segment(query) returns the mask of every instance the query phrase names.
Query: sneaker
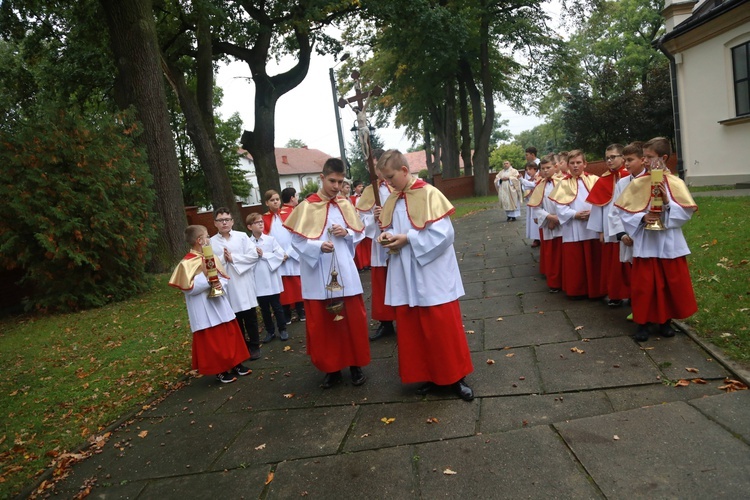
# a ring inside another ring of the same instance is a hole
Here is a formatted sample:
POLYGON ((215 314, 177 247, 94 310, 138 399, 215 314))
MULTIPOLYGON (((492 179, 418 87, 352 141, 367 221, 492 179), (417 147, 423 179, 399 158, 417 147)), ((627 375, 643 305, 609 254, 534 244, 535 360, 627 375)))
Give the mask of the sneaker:
POLYGON ((608 302, 608 306, 613 307, 617 307, 622 306, 623 302, 623 300, 618 300, 610 299, 608 302))
POLYGON ((282 341, 287 341, 289 338, 288 332, 286 330, 282 330, 281 332, 280 330, 279 339, 282 341))
POLYGON ((233 369, 235 374, 239 375, 240 376, 244 376, 249 374, 253 371, 240 363, 233 369))
POLYGON ((237 379, 231 371, 227 371, 216 375, 217 380, 222 384, 226 384, 231 383, 237 380, 237 379))
POLYGON ((306 321, 306 317, 305 314, 300 314, 299 316, 299 320, 300 322, 304 322, 306 321))
POLYGON ((288 317, 288 319, 286 319, 286 325, 290 325, 292 322, 291 317, 288 317))
POLYGON ((262 343, 268 343, 272 341, 275 337, 275 333, 267 333, 263 340, 262 339, 262 343))
POLYGON ((562 290, 559 288, 549 288, 549 293, 558 293, 562 290))
POLYGON ((261 350, 259 349, 251 349, 250 352, 250 361, 254 361, 260 359, 261 357, 261 350))

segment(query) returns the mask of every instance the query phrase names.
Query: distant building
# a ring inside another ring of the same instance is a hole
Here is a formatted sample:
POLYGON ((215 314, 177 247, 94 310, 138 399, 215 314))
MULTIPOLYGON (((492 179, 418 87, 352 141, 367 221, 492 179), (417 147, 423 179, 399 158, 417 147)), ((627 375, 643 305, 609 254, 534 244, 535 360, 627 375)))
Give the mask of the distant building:
POLYGON ((750 136, 750 3, 746 0, 666 0, 663 12, 667 31, 656 43, 671 59, 673 91, 679 113, 675 117, 686 180, 690 185, 725 185, 750 182, 750 164, 747 159, 748 140, 750 136))
MULTIPOLYGON (((305 147, 303 148, 275 148, 276 163, 279 174, 280 188, 294 187, 299 193, 308 182, 314 182, 320 185, 319 175, 322 170, 324 164, 331 156, 321 151, 305 147)), ((250 197, 241 201, 250 205, 263 203, 263 193, 259 193, 259 186, 252 156, 245 151, 241 159, 240 167, 246 172, 246 177, 252 186, 250 197)))

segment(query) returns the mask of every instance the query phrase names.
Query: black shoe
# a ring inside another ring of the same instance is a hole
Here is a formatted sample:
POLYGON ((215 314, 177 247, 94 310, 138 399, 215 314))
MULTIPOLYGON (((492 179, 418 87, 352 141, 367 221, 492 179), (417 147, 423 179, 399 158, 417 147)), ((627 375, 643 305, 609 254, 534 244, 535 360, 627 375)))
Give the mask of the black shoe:
POLYGON ((373 341, 387 335, 393 335, 396 333, 392 321, 382 321, 374 333, 369 336, 369 340, 373 341))
POLYGON ((280 331, 279 337, 281 341, 287 341, 289 338, 288 332, 285 330, 281 330, 283 331, 280 331))
POLYGON ((511 217, 507 217, 506 222, 510 222, 512 219, 511 217))
POLYGON ((558 293, 562 290, 559 288, 549 288, 549 293, 558 293))
POLYGON ((453 384, 453 388, 458 396, 465 401, 472 401, 474 398, 474 393, 472 389, 467 385, 464 379, 462 379, 457 382, 453 384))
POLYGON ((342 382, 342 375, 340 371, 329 373, 326 374, 320 387, 324 389, 328 389, 332 387, 336 384, 342 382))
POLYGON ((675 331, 672 327, 671 324, 671 320, 668 321, 660 325, 660 332, 659 332, 662 337, 668 337, 666 338, 674 337, 676 332, 675 331))
POLYGON ((250 361, 254 361, 260 359, 261 357, 261 350, 259 349, 250 349, 250 361))
POLYGON ((426 382, 418 388, 415 390, 416 394, 421 395, 425 395, 437 387, 433 382, 426 382))
POLYGON ((362 368, 357 366, 350 366, 350 372, 352 380, 352 384, 355 386, 360 386, 364 384, 367 378, 363 372, 362 368))
POLYGON ((245 376, 252 373, 252 370, 248 368, 242 364, 238 364, 233 370, 236 375, 241 376, 245 376))
POLYGON ((268 343, 272 341, 275 337, 275 333, 267 333, 263 340, 262 339, 262 343, 268 343))
POLYGON ((623 300, 619 300, 610 299, 608 302, 608 306, 613 307, 617 307, 622 306, 623 302, 623 300))
POLYGON ((227 371, 216 375, 216 378, 220 383, 225 384, 231 383, 237 380, 237 379, 233 372, 231 371, 227 371))
POLYGON ((300 313, 298 313, 298 320, 301 322, 305 322, 306 320, 306 316, 304 312, 300 313))
POLYGON ((649 331, 647 325, 638 325, 638 326, 634 339, 639 342, 643 342, 648 340, 649 335, 649 331))

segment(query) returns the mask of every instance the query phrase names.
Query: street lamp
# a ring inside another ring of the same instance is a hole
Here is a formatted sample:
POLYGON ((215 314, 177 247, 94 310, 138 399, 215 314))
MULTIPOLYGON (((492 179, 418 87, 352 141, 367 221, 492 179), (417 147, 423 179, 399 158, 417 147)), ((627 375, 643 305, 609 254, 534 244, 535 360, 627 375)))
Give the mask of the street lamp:
POLYGON ((341 125, 341 120, 339 112, 337 93, 337 88, 334 76, 334 70, 338 65, 347 60, 351 56, 347 53, 344 53, 338 63, 329 69, 329 73, 331 85, 332 93, 338 137, 341 160, 345 164, 347 174, 347 178, 351 178, 350 165, 346 158, 343 135, 341 125))

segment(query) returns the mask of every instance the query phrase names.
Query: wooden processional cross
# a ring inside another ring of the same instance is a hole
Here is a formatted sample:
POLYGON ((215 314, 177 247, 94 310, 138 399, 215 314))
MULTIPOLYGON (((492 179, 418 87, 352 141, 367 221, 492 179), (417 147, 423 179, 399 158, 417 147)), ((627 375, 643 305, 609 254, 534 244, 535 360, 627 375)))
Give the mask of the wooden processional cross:
POLYGON ((382 206, 379 194, 379 186, 376 172, 375 171, 375 161, 372 152, 369 129, 366 112, 367 107, 372 96, 378 97, 382 92, 382 88, 376 85, 370 90, 366 92, 362 92, 359 79, 360 75, 358 71, 354 71, 351 76, 355 83, 355 94, 347 98, 341 97, 338 102, 339 107, 344 108, 348 105, 353 109, 357 116, 357 132, 361 147, 367 162, 370 179, 376 205, 382 206), (356 106, 351 104, 356 102, 356 106))

